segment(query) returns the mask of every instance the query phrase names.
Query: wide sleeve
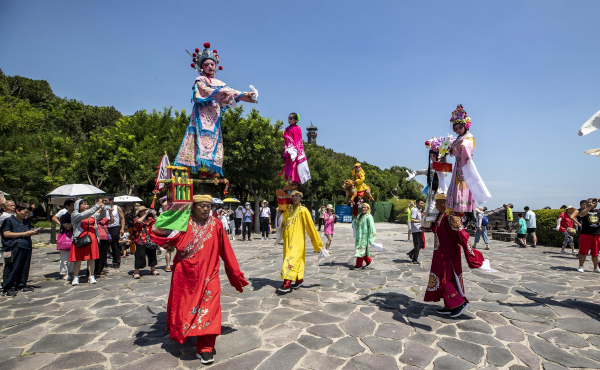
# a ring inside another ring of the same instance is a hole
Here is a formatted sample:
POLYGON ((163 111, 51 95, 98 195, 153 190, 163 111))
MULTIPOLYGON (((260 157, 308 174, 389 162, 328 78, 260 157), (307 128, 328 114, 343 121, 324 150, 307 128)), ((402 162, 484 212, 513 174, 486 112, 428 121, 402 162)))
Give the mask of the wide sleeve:
POLYGON ((243 287, 249 284, 246 280, 243 273, 240 269, 237 259, 226 234, 220 221, 216 220, 217 227, 215 232, 216 232, 217 243, 219 244, 219 254, 224 263, 226 274, 231 285, 239 292, 243 292, 243 287))
POLYGON ((78 223, 90 217, 97 211, 99 207, 95 205, 94 206, 90 208, 82 213, 78 212, 73 212, 71 216, 71 220, 73 224, 78 223))
POLYGON ((319 234, 316 229, 312 220, 312 216, 305 207, 302 211, 302 222, 305 227, 305 231, 311 240, 312 245, 315 251, 315 252, 319 252, 323 248, 323 244, 319 234))
POLYGON ((468 266, 472 269, 481 267, 483 263, 484 259, 482 253, 477 250, 472 248, 469 241, 469 235, 464 228, 460 217, 456 216, 447 216, 448 221, 450 229, 450 233, 455 241, 462 247, 468 266))
POLYGON ((374 220, 372 215, 368 215, 366 220, 369 231, 368 236, 369 234, 369 238, 367 242, 369 246, 373 244, 375 242, 376 236, 376 230, 374 220))
MULTIPOLYGON (((152 227, 148 228, 148 233, 150 240, 160 246, 164 246, 166 250, 171 247, 175 247, 179 250, 183 249, 187 245, 185 242, 187 236, 187 240, 191 240, 192 236, 192 227, 188 225, 187 231, 183 232, 176 230, 172 230, 170 234, 166 235, 161 235, 154 233, 152 227)), ((135 223, 134 226, 135 229, 135 223)))
POLYGON ((460 156, 463 161, 463 163, 458 163, 454 165, 458 165, 462 167, 467 164, 467 162, 471 160, 473 155, 474 148, 473 141, 474 139, 470 137, 466 138, 464 138, 459 145, 460 156))
POLYGON ((223 105, 234 105, 235 100, 239 98, 242 93, 227 86, 211 87, 205 77, 202 77, 197 80, 194 89, 194 102, 201 104, 205 104, 211 101, 215 101, 223 105))

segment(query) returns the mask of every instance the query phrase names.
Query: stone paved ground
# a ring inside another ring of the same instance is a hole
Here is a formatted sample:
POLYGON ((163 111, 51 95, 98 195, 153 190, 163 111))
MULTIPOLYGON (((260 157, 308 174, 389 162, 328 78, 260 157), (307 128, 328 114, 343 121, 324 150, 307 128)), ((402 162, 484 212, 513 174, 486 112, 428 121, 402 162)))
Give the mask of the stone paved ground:
MULTIPOLYGON (((275 295, 281 263, 281 245, 274 246, 272 241, 234 242, 234 248, 243 270, 251 283, 244 293, 238 293, 223 280, 223 331, 217 342, 214 369, 418 369, 459 369, 480 368, 525 369, 600 368, 600 297, 600 274, 576 271, 575 257, 557 254, 558 248, 521 249, 504 242, 492 242, 492 250, 483 252, 499 272, 492 274, 465 271, 465 283, 471 303, 471 309, 457 321, 434 313, 438 305, 422 302, 431 259, 431 235, 422 257, 422 266, 409 264, 404 254, 412 245, 404 240, 405 225, 377 224, 379 239, 387 250, 375 253, 373 269, 351 271, 353 248, 349 224, 337 224, 332 262, 318 263, 316 253, 307 253, 306 287, 282 297, 275 295)), ((161 276, 145 276, 140 280, 131 279, 133 257, 127 257, 121 272, 112 271, 97 284, 72 287, 57 279, 58 254, 51 247, 34 250, 31 281, 37 288, 34 293, 22 293, 15 299, 0 298, 0 370, 32 369, 194 369, 203 367, 196 358, 194 340, 182 345, 172 342, 164 332, 165 312, 170 276, 163 271, 165 260, 160 257, 161 276)))

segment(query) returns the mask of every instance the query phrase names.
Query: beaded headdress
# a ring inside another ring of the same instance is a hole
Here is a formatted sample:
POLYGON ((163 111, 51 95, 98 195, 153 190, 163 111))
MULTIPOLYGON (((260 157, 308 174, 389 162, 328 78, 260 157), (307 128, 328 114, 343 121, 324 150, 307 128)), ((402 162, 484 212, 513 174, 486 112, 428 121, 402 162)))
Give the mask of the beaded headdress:
POLYGON ((452 115, 450 121, 453 127, 456 124, 460 124, 464 126, 467 130, 470 128, 471 124, 471 120, 470 118, 464 110, 462 104, 459 104, 456 109, 456 110, 452 112, 452 115))
MULTIPOLYGON (((193 63, 191 63, 191 67, 195 69, 198 73, 202 73, 202 62, 207 59, 211 59, 217 64, 219 64, 219 55, 217 54, 217 50, 210 50, 211 44, 207 42, 203 44, 204 48, 201 54, 199 48, 195 48, 195 53, 190 53, 186 50, 190 55, 193 59, 193 63)), ((218 70, 222 70, 224 68, 219 65, 218 70)))

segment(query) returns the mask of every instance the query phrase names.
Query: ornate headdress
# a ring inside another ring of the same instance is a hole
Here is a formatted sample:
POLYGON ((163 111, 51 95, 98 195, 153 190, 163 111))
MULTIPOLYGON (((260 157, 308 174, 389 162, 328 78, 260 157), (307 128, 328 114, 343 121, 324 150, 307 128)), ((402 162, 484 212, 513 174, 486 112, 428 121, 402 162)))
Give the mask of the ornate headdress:
POLYGON ((453 127, 456 124, 460 124, 464 126, 467 130, 470 128, 471 124, 471 119, 463 109, 463 108, 462 104, 459 104, 456 109, 456 110, 452 112, 452 115, 450 121, 453 127))
MULTIPOLYGON (((219 55, 217 54, 217 50, 209 50, 210 46, 210 43, 206 42, 203 49, 201 55, 199 48, 195 48, 195 53, 191 54, 188 52, 193 58, 193 63, 191 63, 191 67, 195 69, 198 73, 202 73, 202 62, 207 59, 211 59, 217 64, 219 64, 219 55)), ((217 70, 221 70, 224 68, 220 65, 217 70)))
POLYGON ((194 195, 193 198, 193 202, 195 203, 202 202, 206 202, 213 203, 213 197, 209 195, 205 194, 201 195, 194 195))

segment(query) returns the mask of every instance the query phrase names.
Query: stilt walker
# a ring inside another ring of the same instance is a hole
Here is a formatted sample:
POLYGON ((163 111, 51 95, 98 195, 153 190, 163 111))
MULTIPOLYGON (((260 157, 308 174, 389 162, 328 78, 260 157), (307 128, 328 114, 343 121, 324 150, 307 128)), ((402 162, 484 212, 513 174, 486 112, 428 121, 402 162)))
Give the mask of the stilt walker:
POLYGON ((306 182, 311 178, 307 160, 303 146, 302 132, 300 128, 297 124, 300 118, 297 113, 290 113, 288 117, 289 126, 285 129, 283 134, 284 140, 284 152, 282 156, 285 161, 284 167, 278 176, 284 175, 284 179, 289 183, 281 190, 286 191, 290 191, 297 188, 298 184, 302 184, 306 182))

